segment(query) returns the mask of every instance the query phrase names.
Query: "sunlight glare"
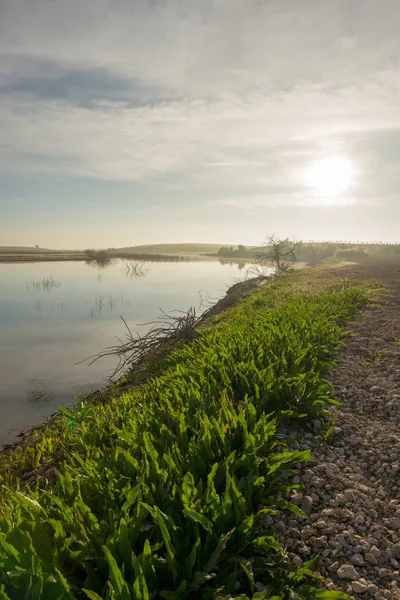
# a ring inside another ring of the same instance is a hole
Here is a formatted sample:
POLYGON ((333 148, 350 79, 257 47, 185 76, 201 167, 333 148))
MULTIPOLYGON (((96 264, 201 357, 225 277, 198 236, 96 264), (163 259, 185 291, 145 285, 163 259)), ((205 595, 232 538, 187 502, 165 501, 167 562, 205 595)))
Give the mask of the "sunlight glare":
POLYGON ((306 171, 304 176, 306 185, 314 189, 315 196, 328 198, 340 195, 347 190, 352 185, 356 171, 355 166, 345 157, 337 156, 335 157, 328 157, 317 161, 306 171))

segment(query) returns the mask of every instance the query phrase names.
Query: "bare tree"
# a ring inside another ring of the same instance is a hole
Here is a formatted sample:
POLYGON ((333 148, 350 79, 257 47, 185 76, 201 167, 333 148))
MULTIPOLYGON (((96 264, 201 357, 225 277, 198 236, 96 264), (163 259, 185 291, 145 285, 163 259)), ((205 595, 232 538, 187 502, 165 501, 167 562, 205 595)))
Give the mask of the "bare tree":
POLYGON ((264 251, 257 255, 257 259, 260 264, 264 265, 267 263, 271 263, 275 264, 277 273, 280 274, 286 274, 292 267, 297 258, 297 254, 300 244, 289 238, 281 239, 273 234, 267 237, 264 251))

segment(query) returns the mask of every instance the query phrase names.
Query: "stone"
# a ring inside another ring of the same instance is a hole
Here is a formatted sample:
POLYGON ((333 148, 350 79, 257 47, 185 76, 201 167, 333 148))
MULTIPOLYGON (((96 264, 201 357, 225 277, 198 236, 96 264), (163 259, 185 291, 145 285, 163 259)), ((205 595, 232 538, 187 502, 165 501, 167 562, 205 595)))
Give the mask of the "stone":
POLYGON ((377 592, 378 594, 378 588, 375 584, 371 583, 367 585, 367 590, 371 596, 374 596, 377 592))
POLYGON ((355 581, 359 579, 359 575, 353 565, 348 564, 344 564, 337 570, 337 574, 340 579, 346 579, 348 580, 355 581))
POLYGON ((351 563, 356 566, 363 566, 365 563, 364 559, 362 555, 357 553, 358 554, 354 554, 350 559, 351 563))
POLYGON ((328 567, 328 571, 332 573, 337 571, 340 565, 341 564, 337 561, 335 562, 334 562, 328 567))
POLYGON ((355 523, 358 525, 363 525, 365 521, 363 516, 362 515, 358 515, 355 520, 355 523))
POLYGON ((310 514, 312 509, 313 504, 313 500, 311 496, 305 496, 301 505, 302 510, 307 514, 310 514))
POLYGON ((377 565, 378 563, 377 559, 374 555, 370 553, 366 553, 365 555, 365 559, 369 564, 373 565, 377 565))
POLYGON ((400 518, 394 517, 391 520, 390 518, 391 527, 395 530, 397 531, 400 530, 400 518))
POLYGON ((296 566, 301 566, 303 563, 302 559, 297 555, 294 555, 292 560, 293 564, 298 565, 296 566))
POLYGON ((323 478, 317 477, 312 477, 311 481, 311 485, 317 489, 321 488, 325 485, 325 481, 323 478))
POLYGON ((376 385, 375 385, 371 387, 369 391, 372 393, 378 393, 382 391, 382 388, 380 386, 376 385))
POLYGON ((339 493, 340 494, 337 494, 334 501, 336 506, 341 506, 339 505, 345 504, 345 497, 343 494, 339 493))
POLYGON ((373 545, 370 550, 369 552, 378 559, 381 553, 381 552, 377 547, 376 545, 373 545))
POLYGON ((295 493, 291 498, 291 502, 298 507, 301 506, 303 499, 303 497, 301 493, 295 493))
POLYGON ((275 525, 275 531, 279 533, 284 533, 285 531, 285 525, 283 521, 278 521, 275 525))
POLYGON ((352 590, 356 593, 361 594, 366 593, 368 590, 365 580, 359 580, 357 581, 353 581, 351 585, 352 590))

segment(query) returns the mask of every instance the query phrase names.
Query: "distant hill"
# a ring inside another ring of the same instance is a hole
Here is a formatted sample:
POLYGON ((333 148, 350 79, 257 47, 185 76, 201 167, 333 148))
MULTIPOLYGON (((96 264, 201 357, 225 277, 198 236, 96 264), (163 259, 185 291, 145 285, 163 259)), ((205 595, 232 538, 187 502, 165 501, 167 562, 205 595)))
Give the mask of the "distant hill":
POLYGON ((108 252, 115 252, 127 254, 161 254, 173 254, 177 255, 186 254, 215 253, 221 248, 222 244, 183 243, 177 244, 165 244, 143 245, 120 248, 109 248, 108 252))

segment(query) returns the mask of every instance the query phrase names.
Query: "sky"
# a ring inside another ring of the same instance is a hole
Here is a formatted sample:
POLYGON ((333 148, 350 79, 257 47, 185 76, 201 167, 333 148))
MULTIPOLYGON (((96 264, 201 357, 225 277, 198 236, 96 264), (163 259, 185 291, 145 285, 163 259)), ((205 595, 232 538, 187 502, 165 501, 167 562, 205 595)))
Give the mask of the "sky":
POLYGON ((0 245, 24 245, 57 248, 115 247, 151 243, 195 242, 260 244, 268 234, 307 240, 400 241, 400 167, 400 2, 394 0, 97 0, 0 0, 0 245))

